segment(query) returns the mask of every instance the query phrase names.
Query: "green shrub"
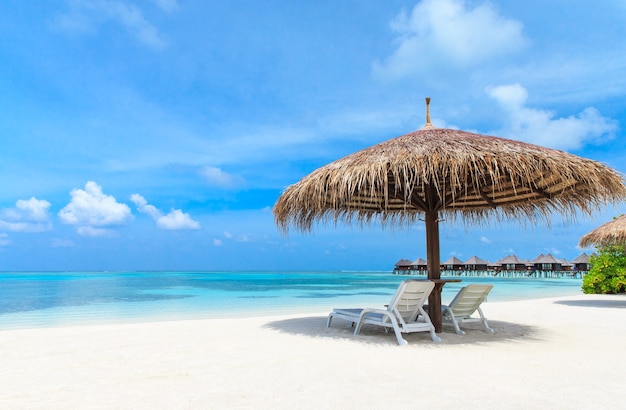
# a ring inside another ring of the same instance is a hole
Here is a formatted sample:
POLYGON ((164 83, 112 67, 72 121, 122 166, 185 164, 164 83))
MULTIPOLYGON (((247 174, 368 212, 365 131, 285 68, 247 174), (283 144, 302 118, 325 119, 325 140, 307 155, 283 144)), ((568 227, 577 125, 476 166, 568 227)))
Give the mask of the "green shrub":
POLYGON ((582 289, 584 293, 605 294, 609 294, 622 293, 626 292, 626 245, 612 245, 610 246, 603 246, 598 248, 598 255, 592 255, 590 259, 591 268, 589 272, 583 279, 582 289))

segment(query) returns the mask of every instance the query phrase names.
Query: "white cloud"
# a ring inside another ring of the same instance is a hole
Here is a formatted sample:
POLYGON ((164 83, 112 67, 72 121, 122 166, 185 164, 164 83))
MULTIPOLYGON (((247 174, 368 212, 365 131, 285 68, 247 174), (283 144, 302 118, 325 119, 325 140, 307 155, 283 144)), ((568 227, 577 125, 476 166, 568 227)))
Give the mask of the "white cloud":
MULTIPOLYGON (((68 0, 68 11, 57 16, 56 23, 59 28, 71 32, 96 32, 100 26, 110 21, 120 24, 141 43, 153 49, 160 50, 167 46, 167 42, 162 38, 157 29, 145 19, 141 10, 135 5, 128 1, 114 0, 86 0, 80 1, 68 0)), ((177 5, 176 1, 160 0, 154 0, 158 7, 167 12, 173 11, 177 5)))
POLYGON ((103 194, 101 186, 92 181, 88 181, 85 186, 85 189, 73 189, 70 194, 72 198, 69 204, 60 210, 58 215, 62 222, 66 224, 78 226, 77 231, 79 234, 87 236, 105 236, 111 233, 109 230, 95 228, 113 225, 120 225, 133 217, 130 209, 126 204, 120 203, 112 196, 103 194))
POLYGON ((196 221, 191 218, 189 214, 185 213, 177 209, 172 211, 168 214, 163 216, 157 220, 157 224, 160 228, 168 230, 198 229, 200 228, 200 224, 196 221))
POLYGON ((49 217, 48 210, 51 204, 45 200, 39 200, 32 196, 29 200, 18 200, 16 203, 16 209, 21 213, 20 218, 23 219, 38 221, 46 221, 49 217))
POLYGON ((480 241, 480 242, 484 244, 489 244, 493 242, 488 238, 484 236, 481 236, 480 241))
POLYGON ((232 233, 228 232, 229 231, 224 231, 223 236, 229 239, 231 239, 233 237, 232 233))
POLYGON ((213 245, 216 246, 221 246, 222 244, 222 240, 218 239, 213 239, 213 245))
POLYGON ((508 85, 504 85, 495 87, 491 87, 487 89, 488 94, 495 99, 504 107, 510 110, 515 109, 525 104, 528 96, 526 89, 519 84, 512 84, 508 85))
POLYGON ((48 210, 51 204, 45 200, 39 200, 32 196, 29 200, 17 200, 15 208, 11 208, 0 211, 0 230, 19 232, 39 232, 51 229, 52 225, 49 221, 49 215, 48 210))
POLYGON ((596 143, 613 137, 618 128, 616 120, 604 117, 594 107, 588 107, 578 114, 569 116, 565 118, 554 118, 556 114, 551 111, 526 107, 526 102, 528 95, 526 89, 519 84, 510 84, 487 88, 487 92, 500 106, 506 114, 504 128, 489 133, 553 148, 566 150, 579 148, 588 143, 596 143))
POLYGON ((200 229, 200 224, 196 221, 192 219, 190 215, 177 209, 171 211, 167 215, 163 215, 157 208, 147 203, 144 197, 138 194, 131 195, 131 200, 137 207, 139 211, 148 215, 154 219, 159 228, 167 230, 191 230, 200 229))
POLYGON ((156 220, 162 216, 161 212, 157 208, 152 205, 148 204, 145 198, 138 194, 132 194, 130 198, 132 202, 136 205, 139 211, 146 214, 150 216, 156 220))
POLYGON ((523 26, 520 22, 501 16, 491 3, 486 2, 469 9, 463 0, 424 0, 416 4, 411 13, 401 12, 391 23, 391 28, 398 33, 396 50, 383 62, 374 62, 374 73, 384 78, 400 78, 413 74, 417 74, 430 67, 464 67, 473 66, 502 55, 510 54, 524 47, 526 40, 523 35, 523 26))
POLYGON ((228 173, 217 167, 207 166, 202 166, 199 171, 200 174, 208 184, 213 186, 228 187, 233 187, 242 183, 242 179, 234 175, 228 173))

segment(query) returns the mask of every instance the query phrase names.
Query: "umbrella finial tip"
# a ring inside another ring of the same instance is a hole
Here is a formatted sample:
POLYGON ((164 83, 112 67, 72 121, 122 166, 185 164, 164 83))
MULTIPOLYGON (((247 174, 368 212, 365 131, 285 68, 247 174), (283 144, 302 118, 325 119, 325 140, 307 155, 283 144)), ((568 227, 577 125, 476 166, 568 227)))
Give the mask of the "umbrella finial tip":
POLYGON ((424 128, 432 128, 433 126, 431 122, 430 115, 430 102, 431 98, 430 97, 426 97, 425 99, 426 103, 426 123, 424 126, 424 128))

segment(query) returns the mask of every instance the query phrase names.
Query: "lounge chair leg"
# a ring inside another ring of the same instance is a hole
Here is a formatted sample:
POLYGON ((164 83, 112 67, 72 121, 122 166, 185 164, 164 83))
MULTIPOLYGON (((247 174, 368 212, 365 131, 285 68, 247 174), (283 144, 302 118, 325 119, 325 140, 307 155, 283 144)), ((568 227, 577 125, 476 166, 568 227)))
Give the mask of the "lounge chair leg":
POLYGON ((327 329, 330 325, 333 317, 333 313, 331 312, 328 317, 326 325, 327 329))
POLYGON ((395 332, 398 343, 398 345, 403 346, 408 345, 408 342, 402 338, 401 333, 398 331, 395 332))
POLYGON ((430 331, 430 335, 433 342, 437 342, 437 343, 441 342, 442 339, 436 335, 434 328, 430 331))
POLYGON ((487 320, 482 311, 482 308, 481 310, 480 307, 477 309, 481 318, 481 320, 486 331, 493 334, 494 332, 495 334, 494 330, 489 327, 487 320))
POLYGON ((464 335, 465 333, 464 331, 460 329, 459 325, 453 313, 449 310, 447 312, 450 317, 452 323, 455 329, 455 331, 457 334, 464 335))
MULTIPOLYGON (((358 335, 360 331, 361 327, 361 320, 359 320, 354 327, 355 327, 354 334, 354 335, 358 335)), ((354 326, 354 321, 353 324, 354 326)))
POLYGON ((496 332, 491 328, 489 327, 487 322, 486 319, 483 322, 484 326, 486 331, 493 334, 494 333, 496 332))
POLYGON ((391 322, 397 339, 398 345, 403 346, 408 344, 408 342, 404 339, 403 339, 401 331, 395 316, 391 315, 388 315, 389 319, 391 322))

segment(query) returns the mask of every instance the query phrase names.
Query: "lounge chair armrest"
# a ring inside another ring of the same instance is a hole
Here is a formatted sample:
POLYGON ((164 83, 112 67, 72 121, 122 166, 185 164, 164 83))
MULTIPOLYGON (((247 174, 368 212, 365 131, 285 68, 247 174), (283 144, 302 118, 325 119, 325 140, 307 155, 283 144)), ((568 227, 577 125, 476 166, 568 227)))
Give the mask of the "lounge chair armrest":
POLYGON ((388 310, 375 308, 364 308, 361 313, 358 320, 357 327, 360 327, 361 323, 368 314, 376 314, 381 315, 390 321, 394 327, 394 328, 398 326, 398 321, 394 312, 388 310))
POLYGON ((371 313, 381 314, 390 316, 390 312, 389 311, 385 309, 371 308, 365 308, 361 311, 360 318, 363 318, 366 314, 371 313))

